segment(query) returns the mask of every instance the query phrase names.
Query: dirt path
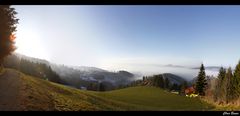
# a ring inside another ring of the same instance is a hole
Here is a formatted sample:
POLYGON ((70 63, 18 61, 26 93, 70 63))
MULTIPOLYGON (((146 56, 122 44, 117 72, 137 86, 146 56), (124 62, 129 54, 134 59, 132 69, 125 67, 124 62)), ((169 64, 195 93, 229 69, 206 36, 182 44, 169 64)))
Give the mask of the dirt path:
POLYGON ((20 104, 21 102, 20 95, 21 81, 20 74, 12 70, 7 70, 1 75, 0 76, 0 111, 17 111, 22 109, 21 105, 20 104))

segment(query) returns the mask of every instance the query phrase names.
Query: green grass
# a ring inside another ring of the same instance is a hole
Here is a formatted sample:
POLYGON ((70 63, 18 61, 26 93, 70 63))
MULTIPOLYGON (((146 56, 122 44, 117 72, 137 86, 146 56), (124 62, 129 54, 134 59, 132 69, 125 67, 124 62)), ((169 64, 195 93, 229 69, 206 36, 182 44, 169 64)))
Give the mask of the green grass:
POLYGON ((101 110, 101 111, 122 110, 127 110, 132 108, 126 104, 115 101, 102 98, 103 97, 96 96, 85 91, 72 88, 62 85, 55 83, 54 83, 47 81, 21 73, 20 76, 22 83, 23 87, 22 90, 22 94, 21 94, 23 99, 22 101, 24 105, 24 109, 27 110, 38 110, 36 111, 42 110, 46 111, 50 110, 65 111, 97 111, 101 110))
POLYGON ((123 89, 113 91, 105 92, 93 92, 91 93, 104 98, 113 100, 118 101, 120 101, 126 103, 130 105, 135 106, 135 110, 169 110, 180 111, 184 110, 188 111, 197 110, 209 110, 213 108, 213 106, 204 102, 203 102, 198 98, 188 98, 184 96, 180 96, 175 94, 170 93, 159 88, 139 86, 140 87, 134 87, 123 89))
MULTIPOLYGON (((164 91, 161 89, 153 87, 133 87, 117 90, 105 92, 96 92, 92 91, 80 90, 54 83, 27 75, 19 72, 22 86, 21 91, 22 104, 24 104, 24 110, 42 110, 46 111, 50 110, 65 111, 84 111, 88 110, 93 111, 124 111, 129 110, 133 111, 138 110, 185 110, 189 111, 196 110, 210 110, 214 107, 206 103, 201 101, 197 98, 189 98, 182 96, 177 95, 164 91)), ((6 70, 12 70, 11 68, 6 70)))

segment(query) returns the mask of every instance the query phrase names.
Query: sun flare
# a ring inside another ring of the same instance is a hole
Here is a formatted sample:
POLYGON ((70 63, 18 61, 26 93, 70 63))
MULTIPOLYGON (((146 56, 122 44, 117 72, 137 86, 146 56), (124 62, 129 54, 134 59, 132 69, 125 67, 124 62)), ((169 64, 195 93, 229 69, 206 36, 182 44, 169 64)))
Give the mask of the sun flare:
POLYGON ((16 34, 16 41, 15 39, 17 49, 16 50, 17 53, 19 53, 29 56, 38 58, 47 59, 48 59, 48 57, 45 50, 43 43, 41 40, 41 36, 36 32, 32 29, 19 29, 19 30, 16 34))

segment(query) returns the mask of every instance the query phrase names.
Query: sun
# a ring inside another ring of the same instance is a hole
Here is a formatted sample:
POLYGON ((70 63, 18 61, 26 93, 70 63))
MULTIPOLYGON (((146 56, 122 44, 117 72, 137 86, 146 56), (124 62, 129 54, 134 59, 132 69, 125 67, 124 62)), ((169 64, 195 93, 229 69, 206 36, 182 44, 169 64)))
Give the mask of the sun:
POLYGON ((17 32, 16 33, 16 37, 15 42, 16 42, 15 44, 17 48, 15 52, 32 57, 43 59, 44 59, 48 60, 48 56, 46 51, 44 47, 44 42, 41 41, 41 36, 38 32, 33 29, 27 28, 29 29, 23 28, 25 29, 19 28, 17 32))

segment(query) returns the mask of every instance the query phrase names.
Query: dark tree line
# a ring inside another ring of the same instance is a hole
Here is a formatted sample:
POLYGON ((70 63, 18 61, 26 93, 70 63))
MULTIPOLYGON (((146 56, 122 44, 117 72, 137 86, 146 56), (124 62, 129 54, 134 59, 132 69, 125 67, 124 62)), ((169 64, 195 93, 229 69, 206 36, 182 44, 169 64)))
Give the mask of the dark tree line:
POLYGON ((233 72, 230 66, 228 69, 224 69, 223 67, 220 68, 218 76, 216 80, 216 83, 214 93, 214 101, 216 102, 229 104, 227 103, 233 103, 234 105, 234 102, 239 101, 240 93, 240 61, 239 61, 234 71, 233 72))
POLYGON ((198 77, 196 84, 197 93, 199 93, 199 95, 204 96, 210 100, 212 100, 216 103, 221 104, 239 104, 240 98, 240 60, 233 71, 231 67, 227 68, 220 67, 219 72, 217 78, 207 79, 205 74, 204 67, 202 64, 200 70, 198 77), (206 93, 207 91, 207 95, 206 93))
MULTIPOLYGON (((181 87, 182 87, 184 83, 180 85, 175 83, 171 83, 169 79, 168 78, 164 78, 163 75, 159 74, 160 75, 147 76, 143 76, 142 80, 137 80, 132 82, 130 85, 124 87, 139 86, 152 86, 161 88, 169 91, 173 90, 175 91, 179 91, 180 93, 181 87)), ((184 85, 184 89, 185 89, 187 85, 187 83, 185 87, 184 85)))
POLYGON ((29 75, 41 78, 47 80, 58 83, 62 83, 61 82, 59 75, 51 69, 51 67, 43 63, 36 63, 23 59, 21 59, 20 63, 20 67, 21 68, 17 69, 24 73, 29 75))
POLYGON ((7 57, 3 63, 4 67, 8 68, 12 68, 20 71, 26 74, 43 79, 62 84, 64 83, 60 78, 60 77, 57 73, 53 71, 51 67, 44 63, 40 63, 32 62, 28 60, 24 59, 21 59, 14 55, 10 55, 12 56, 7 57))
POLYGON ((101 82, 92 82, 87 86, 87 90, 98 91, 106 91, 106 89, 105 85, 101 82))

